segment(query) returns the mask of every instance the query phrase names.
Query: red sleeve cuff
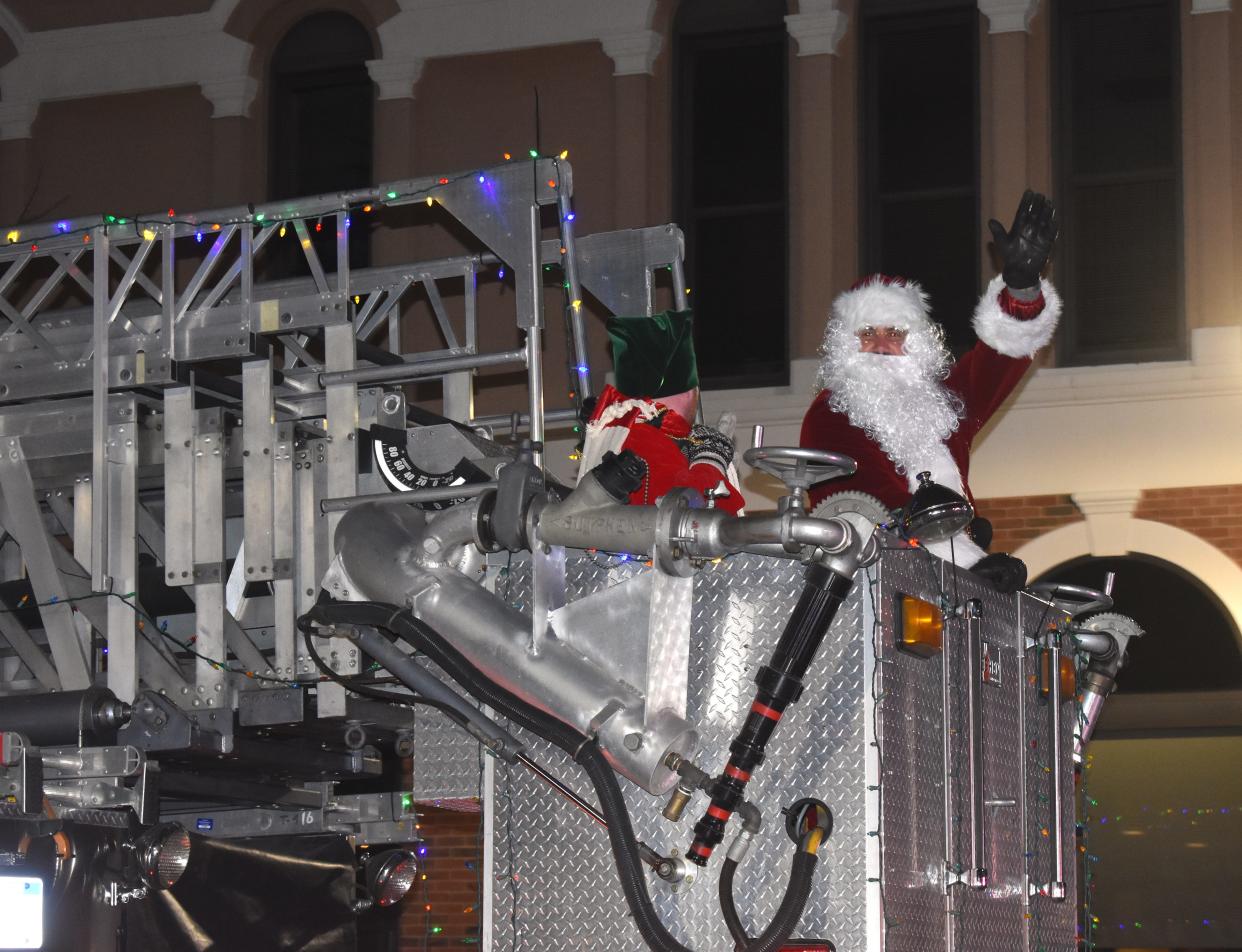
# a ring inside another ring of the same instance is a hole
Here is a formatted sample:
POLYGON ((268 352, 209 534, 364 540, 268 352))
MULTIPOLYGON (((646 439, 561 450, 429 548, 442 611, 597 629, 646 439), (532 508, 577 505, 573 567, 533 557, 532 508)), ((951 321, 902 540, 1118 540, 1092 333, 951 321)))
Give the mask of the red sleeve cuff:
POLYGON ((1019 320, 1029 320, 1039 315, 1045 307, 1045 300, 1041 289, 1037 297, 1030 301, 1023 301, 1016 298, 1011 294, 1008 287, 1004 287, 999 294, 998 301, 1001 310, 1008 315, 1019 320))

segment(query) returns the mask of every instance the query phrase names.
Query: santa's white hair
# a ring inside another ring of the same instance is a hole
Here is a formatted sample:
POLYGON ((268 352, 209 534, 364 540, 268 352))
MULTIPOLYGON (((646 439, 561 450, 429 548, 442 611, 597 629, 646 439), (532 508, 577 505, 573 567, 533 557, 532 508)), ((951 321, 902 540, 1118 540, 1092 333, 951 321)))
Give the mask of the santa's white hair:
POLYGON ((960 400, 941 384, 953 361, 940 327, 929 319, 929 299, 917 282, 873 274, 836 298, 823 340, 817 386, 830 391, 829 404, 870 436, 885 452, 914 488, 918 472, 930 471, 937 483, 962 492, 961 476, 943 441, 958 428, 963 411, 960 400), (904 356, 862 353, 857 333, 865 327, 905 329, 904 356))

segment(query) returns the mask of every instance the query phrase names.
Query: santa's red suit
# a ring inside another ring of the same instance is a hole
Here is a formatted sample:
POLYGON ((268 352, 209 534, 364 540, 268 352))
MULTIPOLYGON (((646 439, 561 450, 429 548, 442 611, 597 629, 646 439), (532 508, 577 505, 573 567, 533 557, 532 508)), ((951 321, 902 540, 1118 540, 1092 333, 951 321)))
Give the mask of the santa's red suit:
POLYGON ((600 395, 588 424, 579 470, 583 475, 600 462, 606 452, 633 451, 646 462, 648 468, 642 484, 631 496, 630 503, 637 505, 654 504, 674 487, 689 487, 704 494, 714 489, 724 480, 729 494, 717 500, 717 507, 736 514, 745 504, 728 461, 691 460, 687 455, 687 443, 692 439, 690 422, 655 398, 650 400, 627 397, 608 384, 600 395))
MULTIPOLYGON (((866 405, 835 399, 832 389, 820 390, 803 419, 800 445, 843 453, 859 463, 855 475, 822 483, 811 490, 812 505, 835 492, 858 491, 874 495, 889 509, 899 508, 909 501, 919 470, 931 470, 936 481, 971 498, 968 477, 971 442, 1024 376, 1035 353, 1051 339, 1061 308, 1060 299, 1048 281, 1041 282, 1040 293, 1027 302, 1013 296, 998 277, 993 280, 976 308, 973 325, 979 342, 949 368, 941 386, 947 393, 947 404, 959 408, 956 428, 921 452, 887 451, 867 430, 866 405)), ((928 321, 926 298, 914 282, 876 277, 840 296, 833 306, 833 315, 825 342, 825 367, 830 361, 829 347, 857 349, 856 333, 863 327, 895 327, 908 330, 908 347, 928 334, 939 347, 939 333, 928 321)), ((963 536, 957 537, 958 563, 969 565, 985 554, 963 536)), ((821 371, 830 386, 833 373, 821 371)), ((884 360, 906 360, 910 357, 880 358, 884 360)))

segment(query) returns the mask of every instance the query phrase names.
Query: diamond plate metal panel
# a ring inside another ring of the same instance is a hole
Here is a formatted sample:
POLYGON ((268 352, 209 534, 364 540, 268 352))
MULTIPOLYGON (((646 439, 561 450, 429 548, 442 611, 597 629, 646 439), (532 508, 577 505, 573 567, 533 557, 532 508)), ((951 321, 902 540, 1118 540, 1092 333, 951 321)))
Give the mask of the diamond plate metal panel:
MULTIPOLYGON (((953 887, 954 948, 965 950, 1020 949, 1025 941, 1024 897, 1025 849, 1020 806, 1023 791, 1022 742, 1022 672, 1019 665, 1021 640, 1016 597, 1000 597, 972 573, 958 571, 953 579, 951 566, 946 566, 946 586, 959 604, 976 597, 984 604, 980 621, 981 649, 996 666, 993 678, 984 677, 980 692, 983 758, 982 763, 984 862, 989 874, 986 888, 977 891, 962 883, 953 887)), ((969 864, 971 799, 967 756, 971 730, 964 687, 970 674, 965 622, 959 618, 950 627, 953 715, 950 736, 952 751, 953 847, 950 854, 955 864, 964 868, 969 864)))
MULTIPOLYGON (((894 548, 863 575, 820 651, 801 701, 786 715, 750 788, 753 799, 764 806, 766 826, 735 882, 738 909, 753 934, 769 921, 783 892, 791 849, 774 808, 806 794, 824 798, 833 808, 837 825, 822 858, 800 935, 833 940, 842 952, 1014 952, 1072 952, 1075 930, 1073 903, 1026 898, 1027 874, 1036 869, 1047 879, 1047 843, 1038 820, 1047 810, 1048 775, 1038 763, 1049 720, 1032 693, 1023 630, 1040 622, 1019 615, 1019 598, 998 596, 968 573, 942 575, 942 565, 925 552, 894 548), (985 842, 990 881, 986 891, 946 885, 946 859, 956 864, 969 856, 969 786, 967 777, 964 624, 951 622, 944 654, 924 659, 895 648, 896 597, 902 592, 949 605, 976 596, 985 604, 981 635, 1000 664, 1001 684, 983 689, 985 842), (873 727, 877 746, 867 747, 867 727, 873 727), (880 789, 867 792, 868 768, 880 789)), ((644 949, 618 886, 605 831, 527 771, 497 763, 492 803, 490 949, 644 949)), ((753 694, 753 671, 766 660, 802 587, 800 565, 745 555, 706 568, 696 577, 692 611, 688 716, 699 724, 703 739, 698 763, 717 771, 753 694)), ((419 713, 415 777, 419 798, 478 795, 478 747, 436 715, 419 713)), ((731 948, 715 896, 720 861, 714 861, 692 886, 675 893, 651 876, 648 882, 658 911, 675 936, 695 949, 731 948)), ((623 781, 638 837, 664 853, 687 846, 704 800, 698 797, 679 826, 660 817, 660 801, 623 781)), ((645 571, 640 565, 572 555, 567 565, 567 596, 571 601, 645 571)), ((564 754, 528 737, 533 757, 589 800, 595 800, 584 775, 564 754)), ((495 591, 520 609, 530 604, 530 564, 516 557, 495 575, 495 591)), ((1066 794, 1067 880, 1073 890, 1073 802, 1066 794)), ((1072 725, 1065 717, 1066 791, 1073 791, 1068 755, 1072 725)))
MULTIPOLYGON (((833 938, 841 950, 864 947, 847 938, 863 935, 865 914, 864 717, 860 587, 843 608, 816 661, 803 700, 785 717, 749 790, 751 799, 765 806, 766 826, 734 882, 738 910, 754 934, 771 920, 783 892, 791 849, 774 808, 806 795, 822 797, 834 809, 835 831, 821 855, 815 886, 799 933, 833 938)), ((604 830, 559 800, 533 777, 501 767, 497 771, 493 948, 642 950, 645 946, 629 918, 616 878, 604 830)), ((753 697, 753 673, 767 658, 802 587, 800 565, 743 555, 706 568, 697 576, 693 604, 688 715, 700 725, 703 752, 697 760, 705 769, 720 770, 728 747, 753 697)), ((729 948, 732 944, 719 913, 716 891, 717 861, 690 888, 674 893, 656 880, 651 888, 657 910, 674 934, 695 948, 729 948)), ((693 820, 706 805, 700 796, 679 825, 660 817, 661 802, 626 784, 637 836, 665 853, 689 845, 693 820)), ((568 586, 571 599, 636 571, 632 566, 607 569, 584 558, 568 565, 568 586)), ((584 778, 564 757, 537 743, 538 758, 583 792, 584 778)), ((524 568, 514 563, 510 597, 517 603, 528 589, 524 568)))
POLYGON ((881 650, 878 654, 880 694, 881 820, 879 830, 882 853, 884 948, 898 952, 936 952, 947 949, 946 897, 943 888, 946 851, 945 798, 946 759, 944 717, 943 653, 924 658, 897 649, 894 642, 899 595, 907 594, 935 603, 939 602, 939 564, 922 551, 887 551, 880 566, 877 594, 882 622, 881 650))
POLYGON ((481 777, 480 744, 436 709, 425 707, 414 708, 413 794, 416 800, 429 801, 475 797, 481 797, 481 777))

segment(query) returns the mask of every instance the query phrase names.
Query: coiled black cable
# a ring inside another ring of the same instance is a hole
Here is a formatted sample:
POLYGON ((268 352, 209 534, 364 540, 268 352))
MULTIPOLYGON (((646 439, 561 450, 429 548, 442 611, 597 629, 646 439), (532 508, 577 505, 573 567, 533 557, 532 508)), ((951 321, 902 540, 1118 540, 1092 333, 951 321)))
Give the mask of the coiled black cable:
MULTIPOLYGON (((637 927, 647 945, 656 952, 693 952, 669 932, 657 915, 648 892, 646 877, 626 803, 615 773, 594 740, 528 703, 486 677, 434 629, 410 613, 386 604, 373 602, 319 603, 297 621, 305 634, 312 625, 365 625, 386 629, 414 645, 483 704, 566 752, 589 776, 608 824, 607 830, 620 884, 637 927)), ((775 952, 792 933, 809 897, 811 877, 817 857, 799 845, 788 890, 770 927, 753 943, 746 943, 745 952, 775 952)))

